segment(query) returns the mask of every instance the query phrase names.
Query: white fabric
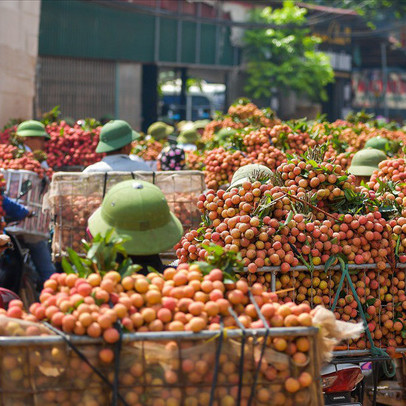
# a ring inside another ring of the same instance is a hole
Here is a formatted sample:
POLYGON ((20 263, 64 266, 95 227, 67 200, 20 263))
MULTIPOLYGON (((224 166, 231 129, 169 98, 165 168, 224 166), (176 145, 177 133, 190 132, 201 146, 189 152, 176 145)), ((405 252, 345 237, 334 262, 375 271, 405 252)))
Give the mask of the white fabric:
MULTIPOLYGON (((42 161, 44 162, 41 162, 41 167, 47 170, 48 168, 49 170, 49 167, 46 161, 42 161)), ((24 145, 26 153, 27 152, 31 152, 32 154, 32 152, 31 148, 26 145, 24 145)))
POLYGON ((96 172, 123 171, 127 171, 131 172, 138 171, 151 171, 151 168, 140 158, 134 155, 131 159, 128 155, 122 154, 117 154, 115 155, 111 155, 104 157, 101 161, 89 166, 84 169, 83 173, 96 172))
POLYGON ((177 146, 187 152, 189 151, 192 152, 197 150, 197 146, 194 144, 177 144, 177 146))

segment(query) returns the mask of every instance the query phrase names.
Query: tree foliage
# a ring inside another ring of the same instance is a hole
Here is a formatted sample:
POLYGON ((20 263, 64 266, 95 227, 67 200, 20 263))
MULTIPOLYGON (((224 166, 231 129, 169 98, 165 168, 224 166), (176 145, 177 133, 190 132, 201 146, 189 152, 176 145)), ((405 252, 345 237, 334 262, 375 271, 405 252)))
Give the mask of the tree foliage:
POLYGON ((406 16, 406 0, 362 0, 364 1, 356 0, 336 0, 333 2, 330 0, 308 0, 308 3, 311 3, 326 6, 332 6, 340 8, 352 9, 356 11, 365 18, 365 20, 371 24, 376 20, 380 18, 385 14, 390 17, 390 15, 398 19, 406 16))
POLYGON ((325 85, 333 81, 334 74, 327 55, 317 51, 317 46, 320 42, 319 38, 311 35, 309 29, 305 27, 307 9, 296 7, 293 1, 285 1, 281 9, 273 9, 269 7, 261 9, 254 9, 251 13, 251 22, 281 26, 281 29, 267 28, 258 28, 247 30, 244 37, 247 65, 246 69, 248 76, 246 91, 256 98, 271 97, 272 89, 276 88, 281 91, 292 90, 308 96, 312 99, 326 99, 325 85))

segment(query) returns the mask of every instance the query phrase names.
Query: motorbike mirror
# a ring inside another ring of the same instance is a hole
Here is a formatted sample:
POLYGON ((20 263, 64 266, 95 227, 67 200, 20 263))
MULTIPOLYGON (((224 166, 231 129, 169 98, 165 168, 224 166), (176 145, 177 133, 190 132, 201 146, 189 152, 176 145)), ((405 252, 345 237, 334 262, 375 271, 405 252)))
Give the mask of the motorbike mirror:
POLYGON ((31 180, 26 180, 22 183, 20 192, 19 197, 20 198, 26 195, 32 188, 32 184, 31 180))

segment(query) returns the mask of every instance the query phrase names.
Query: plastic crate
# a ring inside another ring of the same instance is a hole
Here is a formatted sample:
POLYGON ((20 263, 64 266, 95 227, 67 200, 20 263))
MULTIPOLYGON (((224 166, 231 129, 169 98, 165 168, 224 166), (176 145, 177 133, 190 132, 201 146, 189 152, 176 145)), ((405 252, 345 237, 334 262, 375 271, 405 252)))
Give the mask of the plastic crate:
POLYGON ((3 404, 20 404, 38 406, 84 404, 111 405, 112 387, 108 382, 112 383, 117 372, 119 394, 129 406, 182 405, 246 405, 258 406, 270 404, 279 405, 321 406, 323 402, 321 387, 319 355, 317 351, 317 328, 279 328, 247 330, 243 339, 241 330, 217 331, 205 331, 200 333, 182 332, 138 333, 124 335, 118 366, 113 362, 105 365, 100 359, 99 351, 107 346, 101 340, 84 337, 71 336, 70 341, 106 379, 101 377, 58 336, 44 337, 0 337, 0 352, 2 360, 0 364, 0 396, 3 404), (289 347, 295 348, 299 341, 307 340, 308 345, 299 358, 280 350, 276 343, 282 338, 289 347), (286 382, 289 377, 297 379, 305 372, 311 380, 292 391, 287 391, 286 382))
MULTIPOLYGON (((47 200, 47 205, 51 213, 54 224, 54 235, 52 249, 54 258, 59 258, 65 254, 67 246, 79 251, 82 239, 86 238, 87 221, 90 216, 101 204, 103 197, 111 187, 122 181, 133 179, 139 179, 153 183, 159 187, 165 195, 171 210, 178 216, 186 232, 191 228, 195 228, 200 224, 201 215, 197 207, 198 198, 205 188, 203 172, 197 171, 187 171, 141 172, 73 173, 60 172, 54 174, 47 200)), ((166 254, 174 258, 174 251, 166 254)))
POLYGON ((4 176, 6 182, 5 193, 9 198, 16 200, 20 194, 22 185, 24 181, 29 180, 32 182, 32 187, 27 194, 21 197, 18 202, 37 214, 33 217, 27 218, 15 225, 7 227, 8 231, 14 234, 22 234, 35 237, 40 237, 45 239, 49 238, 49 232, 50 216, 49 212, 43 210, 43 205, 44 193, 42 181, 35 172, 23 170, 2 170, 1 171, 4 176))

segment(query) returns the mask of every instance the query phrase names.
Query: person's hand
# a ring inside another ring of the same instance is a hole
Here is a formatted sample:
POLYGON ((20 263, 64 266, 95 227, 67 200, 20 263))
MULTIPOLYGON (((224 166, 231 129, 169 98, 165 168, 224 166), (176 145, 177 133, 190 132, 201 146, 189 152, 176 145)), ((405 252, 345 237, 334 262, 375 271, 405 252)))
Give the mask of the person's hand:
POLYGON ((29 218, 35 217, 36 216, 36 212, 32 210, 30 210, 26 217, 29 218))
POLYGON ((4 252, 4 251, 10 247, 11 241, 10 237, 8 235, 2 234, 0 236, 0 254, 4 252))

